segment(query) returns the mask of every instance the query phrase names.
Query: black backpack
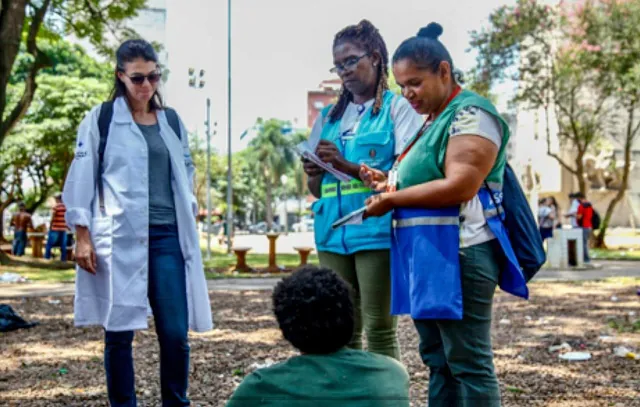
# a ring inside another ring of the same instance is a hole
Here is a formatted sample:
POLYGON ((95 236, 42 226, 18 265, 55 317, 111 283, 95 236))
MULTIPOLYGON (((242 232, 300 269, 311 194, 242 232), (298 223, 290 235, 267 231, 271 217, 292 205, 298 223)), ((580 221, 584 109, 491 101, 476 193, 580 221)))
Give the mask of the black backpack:
POLYGON ((601 218, 599 213, 598 213, 592 205, 593 212, 592 219, 592 226, 593 230, 599 230, 601 225, 601 218))
MULTIPOLYGON (((98 121, 98 125, 100 137, 98 152, 98 175, 97 179, 100 207, 102 211, 104 208, 104 201, 102 175, 104 155, 109 132, 109 128, 113 117, 113 101, 103 102, 101 106, 98 121)), ((180 140, 182 138, 178 116, 175 110, 168 107, 164 109, 168 123, 180 140)))

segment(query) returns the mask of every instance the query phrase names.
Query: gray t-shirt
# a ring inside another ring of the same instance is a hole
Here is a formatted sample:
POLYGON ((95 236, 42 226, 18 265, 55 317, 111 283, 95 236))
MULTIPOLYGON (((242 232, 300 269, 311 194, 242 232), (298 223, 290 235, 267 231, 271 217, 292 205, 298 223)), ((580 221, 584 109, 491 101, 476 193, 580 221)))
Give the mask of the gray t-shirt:
POLYGON ((147 141, 149 162, 149 225, 171 225, 176 224, 176 213, 173 193, 171 181, 172 175, 170 157, 169 152, 160 134, 160 128, 157 123, 152 125, 137 124, 147 141))

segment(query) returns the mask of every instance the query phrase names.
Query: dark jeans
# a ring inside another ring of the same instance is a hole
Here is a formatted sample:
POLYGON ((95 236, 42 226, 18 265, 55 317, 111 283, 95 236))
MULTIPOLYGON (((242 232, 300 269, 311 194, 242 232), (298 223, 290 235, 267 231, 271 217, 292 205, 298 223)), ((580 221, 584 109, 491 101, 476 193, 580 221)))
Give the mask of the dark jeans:
POLYGON ((414 320, 420 339, 419 351, 424 364, 430 368, 429 391, 429 407, 497 407, 501 406, 499 386, 494 369, 491 339, 491 323, 493 298, 500 274, 500 264, 505 260, 498 240, 489 242, 466 248, 460 250, 463 302, 463 320, 414 320))
POLYGON ((66 261, 67 257, 67 231, 55 231, 51 230, 48 234, 47 242, 45 252, 45 259, 51 259, 51 251, 53 247, 60 247, 61 251, 61 261, 66 261))
POLYGON ((25 254, 25 250, 27 243, 27 231, 15 231, 14 233, 13 246, 12 250, 14 256, 22 256, 25 254))
POLYGON ((591 236, 592 234, 592 228, 582 228, 583 234, 583 252, 584 262, 586 263, 590 263, 589 245, 591 236))
MULTIPOLYGON (((187 395, 189 368, 188 319, 185 266, 175 226, 152 226, 150 230, 148 298, 153 311, 160 348, 160 370, 162 406, 186 406, 190 405, 187 395)), ((112 406, 136 406, 136 400, 132 351, 133 331, 116 332, 109 331, 105 332, 105 350, 104 359, 109 399, 112 406)))

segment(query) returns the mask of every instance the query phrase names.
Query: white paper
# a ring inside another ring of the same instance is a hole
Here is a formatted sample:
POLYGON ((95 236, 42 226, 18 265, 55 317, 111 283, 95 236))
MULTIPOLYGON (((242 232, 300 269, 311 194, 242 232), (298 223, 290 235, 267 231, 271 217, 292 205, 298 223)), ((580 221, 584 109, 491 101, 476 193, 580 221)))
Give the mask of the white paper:
POLYGON ((359 209, 350 213, 338 220, 332 224, 332 229, 336 229, 342 226, 349 225, 357 225, 363 223, 363 216, 366 210, 366 206, 359 209))
POLYGON ((303 141, 296 146, 296 151, 304 158, 312 162, 326 171, 330 173, 339 180, 343 182, 347 182, 351 181, 352 177, 342 172, 335 169, 330 163, 326 163, 321 160, 310 147, 307 141, 303 141))

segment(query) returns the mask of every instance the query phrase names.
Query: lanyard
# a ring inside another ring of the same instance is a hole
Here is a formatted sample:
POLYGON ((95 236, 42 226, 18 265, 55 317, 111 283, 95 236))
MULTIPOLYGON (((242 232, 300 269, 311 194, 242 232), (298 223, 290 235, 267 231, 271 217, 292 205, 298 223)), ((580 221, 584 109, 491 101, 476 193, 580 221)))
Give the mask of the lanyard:
MULTIPOLYGON (((387 192, 395 192, 397 189, 397 184, 398 180, 397 169, 400 163, 406 156, 416 143, 424 134, 429 126, 428 125, 434 118, 430 115, 425 121, 419 131, 411 142, 404 150, 402 154, 398 157, 388 175, 387 188, 387 192)), ((445 103, 445 108, 461 91, 461 87, 456 85, 452 93, 445 103)))
MULTIPOLYGON (((416 143, 425 133, 429 123, 433 120, 431 114, 425 121, 419 132, 409 145, 405 148, 403 152, 398 158, 394 166, 398 167, 397 166, 406 156, 416 143)), ((450 96, 445 103, 445 108, 449 105, 452 100, 461 92, 460 86, 456 85, 456 86, 450 96)))

